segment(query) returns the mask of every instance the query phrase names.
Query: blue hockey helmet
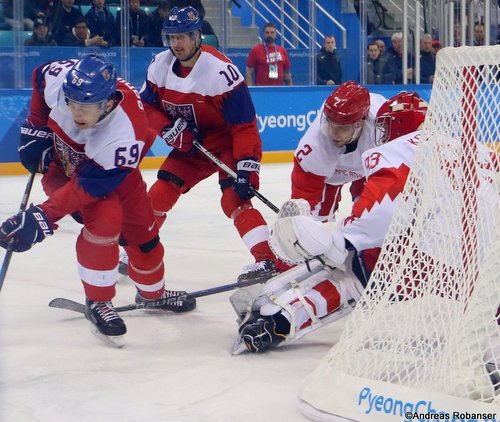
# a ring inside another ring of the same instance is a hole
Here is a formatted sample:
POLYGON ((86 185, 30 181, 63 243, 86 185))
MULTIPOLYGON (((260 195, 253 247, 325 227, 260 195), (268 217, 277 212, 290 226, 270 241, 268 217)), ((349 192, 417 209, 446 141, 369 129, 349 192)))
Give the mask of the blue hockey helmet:
POLYGON ((163 24, 162 35, 165 45, 165 39, 168 35, 173 34, 190 33, 197 30, 201 31, 202 21, 196 9, 190 6, 182 8, 175 7, 170 10, 163 24))
POLYGON ((87 55, 75 64, 73 68, 67 74, 62 87, 65 99, 84 104, 89 104, 100 103, 110 98, 116 90, 117 82, 117 75, 114 65, 108 62, 105 62, 95 55, 87 55))

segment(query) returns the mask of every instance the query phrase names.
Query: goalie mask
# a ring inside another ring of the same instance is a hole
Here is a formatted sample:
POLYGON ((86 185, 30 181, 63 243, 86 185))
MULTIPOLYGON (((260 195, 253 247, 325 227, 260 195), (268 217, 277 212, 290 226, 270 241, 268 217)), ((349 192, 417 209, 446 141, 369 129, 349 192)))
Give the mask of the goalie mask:
POLYGON ((364 121, 368 114, 370 106, 370 97, 367 89, 362 87, 357 83, 353 81, 347 81, 342 84, 332 92, 325 102, 320 124, 321 132, 338 147, 342 147, 347 144, 358 140, 363 127, 364 121))
POLYGON ((378 111, 375 124, 375 141, 376 145, 380 145, 417 130, 424 121, 428 105, 424 100, 422 100, 416 92, 403 92, 394 96, 385 102, 378 111))

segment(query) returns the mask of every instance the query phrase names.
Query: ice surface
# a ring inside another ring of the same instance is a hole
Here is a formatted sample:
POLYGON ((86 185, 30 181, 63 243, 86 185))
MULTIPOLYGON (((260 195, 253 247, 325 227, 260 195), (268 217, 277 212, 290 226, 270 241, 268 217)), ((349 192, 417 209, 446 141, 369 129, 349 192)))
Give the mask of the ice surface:
MULTIPOLYGON (((198 299, 198 308, 191 313, 176 315, 147 311, 134 311, 122 314, 128 328, 123 349, 112 349, 90 334, 89 324, 82 316, 68 311, 49 308, 47 304, 52 298, 61 296, 81 301, 85 298, 77 272, 74 245, 80 226, 67 216, 54 236, 22 254, 14 254, 0 297, 0 421, 5 422, 116 422, 157 421, 180 422, 247 422, 305 421, 296 404, 300 382, 315 366, 339 336, 342 323, 335 323, 319 330, 289 346, 263 355, 231 355, 230 350, 236 335, 236 317, 228 301, 229 292, 198 299)), ((253 260, 231 223, 221 211, 219 203, 220 193, 216 178, 212 176, 183 196, 169 214, 160 234, 166 249, 166 279, 168 288, 192 291, 234 282, 242 267, 253 260)), ((265 164, 261 173, 261 193, 278 207, 289 197, 291 164, 265 164)), ((0 221, 17 212, 28 176, 0 177, 0 221)), ((121 279, 117 287, 116 306, 133 302, 135 289, 129 280, 121 279)), ((45 200, 38 175, 30 200, 35 204, 45 200)), ((255 198, 253 204, 260 209, 268 222, 272 222, 276 214, 255 198)), ((143 171, 149 186, 155 181, 156 171, 143 171)))

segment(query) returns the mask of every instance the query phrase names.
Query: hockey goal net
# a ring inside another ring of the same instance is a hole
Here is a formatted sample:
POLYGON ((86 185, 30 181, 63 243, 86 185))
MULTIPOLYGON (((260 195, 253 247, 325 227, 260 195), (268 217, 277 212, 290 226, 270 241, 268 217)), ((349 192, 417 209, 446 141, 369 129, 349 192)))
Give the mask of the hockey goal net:
POLYGON ((479 414, 485 419, 500 418, 500 198, 499 194, 500 96, 500 46, 444 48, 437 55, 437 68, 423 132, 404 191, 383 246, 381 255, 366 290, 346 325, 339 341, 321 362, 316 370, 304 380, 299 396, 302 411, 313 420, 400 421, 414 419, 417 412, 425 421, 434 418, 426 415, 440 412, 458 420, 479 414))

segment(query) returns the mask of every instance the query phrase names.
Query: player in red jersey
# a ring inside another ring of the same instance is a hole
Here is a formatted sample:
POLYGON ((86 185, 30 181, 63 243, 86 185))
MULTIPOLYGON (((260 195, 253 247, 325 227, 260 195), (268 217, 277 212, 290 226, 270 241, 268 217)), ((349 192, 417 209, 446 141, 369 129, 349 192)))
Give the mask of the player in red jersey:
POLYGON ((299 264, 318 257, 320 262, 300 265, 268 281, 261 296, 256 301, 258 311, 240 326, 240 337, 234 351, 261 352, 284 341, 288 342, 349 313, 361 294, 367 282, 367 273, 373 268, 360 268, 359 261, 355 255, 365 250, 381 246, 391 218, 403 190, 420 136, 418 129, 423 122, 428 105, 415 93, 401 93, 386 101, 380 108, 376 117, 376 126, 382 130, 375 138, 376 147, 364 152, 361 162, 367 180, 359 198, 353 205, 352 214, 341 222, 333 223, 322 223, 313 219, 309 212, 309 204, 304 200, 292 200, 285 203, 271 232, 270 242, 278 257, 292 264, 299 264))
POLYGON ((149 123, 173 149, 160 167, 157 180, 149 191, 159 226, 165 220, 167 212, 174 206, 181 194, 186 193, 199 182, 217 172, 222 193, 221 206, 225 215, 232 220, 241 237, 255 259, 255 263, 248 266, 238 279, 265 278, 275 274, 274 256, 268 244, 268 228, 260 212, 252 206, 250 199, 253 195, 251 187, 257 189, 259 185, 259 174, 262 146, 256 122, 255 110, 243 77, 236 67, 229 59, 212 47, 201 45, 201 20, 194 8, 172 8, 166 19, 162 32, 164 44, 168 49, 156 55, 149 66, 146 80, 141 90, 141 96, 149 119, 149 123), (233 179, 193 146, 194 138, 202 143, 205 148, 236 172, 238 178, 233 179))
MULTIPOLYGON (((86 297, 86 316, 101 335, 115 337, 125 334, 126 326, 115 310, 111 301, 115 295, 115 286, 118 275, 118 242, 123 244, 130 258, 129 273, 137 289, 136 301, 155 300, 181 292, 165 292, 164 283, 163 247, 160 241, 152 207, 138 165, 157 135, 148 128, 146 115, 138 92, 127 82, 117 77, 115 67, 90 54, 79 60, 56 61, 37 67, 33 73, 33 90, 29 115, 21 130, 19 151, 21 160, 27 169, 44 173, 42 184, 48 199, 40 205, 32 206, 3 223, 0 229, 0 245, 4 247, 12 240, 15 251, 23 252, 53 233, 62 217, 71 214, 84 225, 76 242, 78 268, 86 297)), ((195 302, 183 302, 169 310, 184 311, 195 308, 195 302)))

